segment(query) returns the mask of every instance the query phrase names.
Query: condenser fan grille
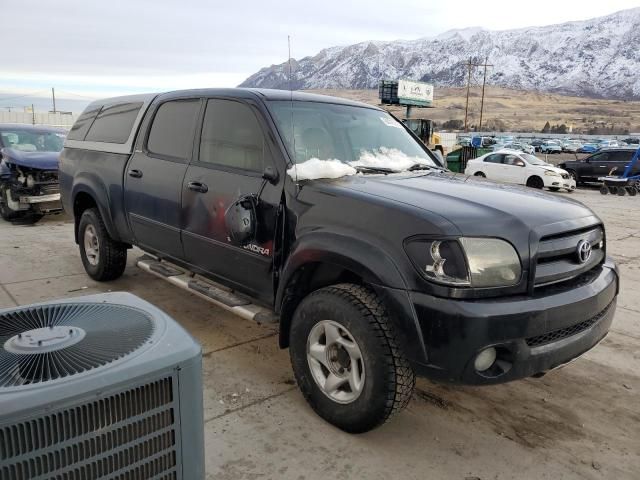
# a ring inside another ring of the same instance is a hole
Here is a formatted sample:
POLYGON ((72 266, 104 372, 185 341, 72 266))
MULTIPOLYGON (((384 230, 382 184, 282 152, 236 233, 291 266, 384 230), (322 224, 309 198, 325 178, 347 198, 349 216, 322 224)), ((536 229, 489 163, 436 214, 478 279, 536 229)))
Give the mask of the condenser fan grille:
POLYGON ((151 337, 154 329, 154 322, 148 314, 137 309, 123 305, 74 303, 70 304, 58 304, 24 308, 0 314, 0 388, 39 383, 78 374, 110 363, 135 351, 151 337))

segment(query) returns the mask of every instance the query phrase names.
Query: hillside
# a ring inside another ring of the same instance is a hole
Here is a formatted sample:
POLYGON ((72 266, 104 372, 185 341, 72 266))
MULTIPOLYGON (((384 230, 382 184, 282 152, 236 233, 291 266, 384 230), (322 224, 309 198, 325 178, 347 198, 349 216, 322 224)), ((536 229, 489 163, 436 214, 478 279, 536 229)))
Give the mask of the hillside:
MULTIPOLYGON (((554 94, 521 91, 497 87, 487 87, 485 94, 485 102, 483 122, 485 129, 497 130, 539 132, 547 121, 553 124, 565 124, 573 127, 574 131, 585 132, 589 129, 602 124, 628 130, 632 132, 640 132, 640 101, 631 101, 591 99, 554 94)), ((423 109, 414 109, 413 116, 417 118, 429 118, 440 123, 453 119, 464 120, 466 88, 436 88, 434 99, 435 108, 423 109)), ((311 90, 312 92, 352 99, 375 105, 379 104, 377 90, 319 89, 311 90)), ((480 89, 476 88, 471 92, 469 104, 469 125, 475 125, 479 122, 480 100, 480 89)), ((404 108, 392 107, 390 112, 404 117, 404 108)))
MULTIPOLYGON (((640 7, 589 20, 513 30, 490 31, 477 28, 450 31, 435 37, 428 37, 410 41, 370 41, 352 45, 324 49, 314 56, 292 61, 293 71, 291 86, 295 89, 359 89, 376 88, 380 79, 407 78, 431 82, 444 87, 458 87, 466 85, 467 71, 465 64, 471 56, 478 61, 487 58, 493 66, 489 71, 488 80, 489 84, 515 89, 551 92, 597 98, 640 99, 640 48, 640 7)), ((288 62, 262 69, 245 80, 240 87, 289 88, 288 62)), ((481 71, 477 68, 474 78, 475 83, 481 81, 481 71)))

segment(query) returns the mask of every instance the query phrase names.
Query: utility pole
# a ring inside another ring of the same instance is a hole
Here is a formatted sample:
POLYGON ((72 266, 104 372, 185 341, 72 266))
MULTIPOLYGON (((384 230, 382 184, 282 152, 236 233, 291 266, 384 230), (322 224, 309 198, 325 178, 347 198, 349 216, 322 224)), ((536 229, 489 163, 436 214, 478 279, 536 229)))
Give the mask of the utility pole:
POLYGON ((486 81, 487 73, 487 67, 491 67, 494 65, 490 65, 486 62, 488 62, 488 57, 485 58, 484 67, 484 73, 482 90, 481 103, 480 115, 479 126, 478 130, 482 132, 483 111, 485 92, 486 81))
POLYGON ((54 115, 56 112, 56 105, 55 94, 55 90, 52 86, 52 95, 53 111, 54 115))
POLYGON ((474 63, 471 57, 466 65, 468 70, 467 87, 466 101, 464 126, 465 132, 468 132, 468 112, 470 91, 471 81, 471 76, 472 68, 477 67, 485 67, 485 76, 483 84, 482 97, 480 127, 482 123, 482 112, 484 97, 484 89, 486 81, 486 68, 494 65, 488 65, 486 59, 483 64, 474 63))
POLYGON ((468 132, 468 107, 469 103, 470 85, 471 75, 472 61, 471 56, 467 65, 468 72, 467 89, 466 99, 465 114, 464 127, 465 133, 468 132))
POLYGON ((34 126, 36 122, 35 119, 35 111, 34 104, 31 105, 32 111, 32 123, 34 126))

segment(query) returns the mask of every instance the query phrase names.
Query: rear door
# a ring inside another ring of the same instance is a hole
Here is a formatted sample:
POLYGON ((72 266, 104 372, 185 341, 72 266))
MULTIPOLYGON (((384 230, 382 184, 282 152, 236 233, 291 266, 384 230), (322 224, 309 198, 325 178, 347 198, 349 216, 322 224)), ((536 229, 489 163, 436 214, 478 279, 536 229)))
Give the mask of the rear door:
POLYGON ((200 134, 193 160, 188 168, 183 184, 183 206, 184 222, 182 236, 187 261, 228 285, 269 303, 273 300, 273 248, 277 214, 282 193, 284 172, 280 172, 279 179, 275 185, 261 178, 266 167, 271 165, 277 172, 276 155, 277 149, 268 136, 269 128, 257 105, 250 101, 222 98, 211 98, 207 100, 200 134), (258 227, 256 240, 245 247, 232 244, 225 222, 225 213, 234 202, 246 195, 259 196, 257 213, 258 227))
POLYGON ((502 180, 504 173, 503 169, 502 160, 504 156, 503 154, 492 154, 484 158, 483 162, 484 170, 487 178, 498 180, 502 180))
MULTIPOLYGON (((610 158, 609 165, 610 163, 610 170, 615 168, 614 175, 621 175, 625 172, 626 167, 630 162, 635 152, 630 150, 620 150, 616 151, 609 152, 610 158)), ((636 164, 631 174, 637 174, 640 169, 640 165, 636 164)))
POLYGON ((140 140, 125 172, 125 204, 130 224, 137 243, 143 248, 178 259, 184 258, 180 234, 182 183, 188 164, 193 152, 193 145, 196 127, 202 103, 200 98, 188 98, 163 101, 155 105, 150 113, 150 121, 146 121, 141 130, 147 134, 140 140))

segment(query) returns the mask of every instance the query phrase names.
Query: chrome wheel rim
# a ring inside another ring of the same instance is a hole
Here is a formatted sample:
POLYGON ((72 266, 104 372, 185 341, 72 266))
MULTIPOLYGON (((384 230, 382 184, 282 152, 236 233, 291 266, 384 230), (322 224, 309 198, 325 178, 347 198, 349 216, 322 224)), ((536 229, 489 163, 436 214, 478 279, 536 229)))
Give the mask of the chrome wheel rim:
POLYGON ((90 265, 95 266, 99 263, 99 243, 97 234, 94 225, 89 225, 85 228, 84 235, 84 245, 85 255, 90 265))
POLYGON ((363 389, 365 381, 365 371, 361 351, 353 336, 343 325, 331 320, 322 320, 314 326, 308 336, 307 345, 307 360, 313 378, 316 384, 323 393, 332 400, 338 403, 345 404, 351 403, 359 397, 363 389))

